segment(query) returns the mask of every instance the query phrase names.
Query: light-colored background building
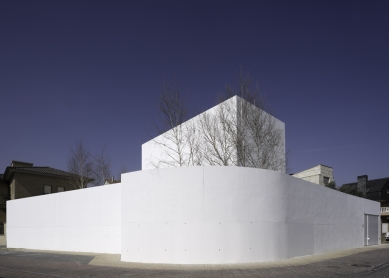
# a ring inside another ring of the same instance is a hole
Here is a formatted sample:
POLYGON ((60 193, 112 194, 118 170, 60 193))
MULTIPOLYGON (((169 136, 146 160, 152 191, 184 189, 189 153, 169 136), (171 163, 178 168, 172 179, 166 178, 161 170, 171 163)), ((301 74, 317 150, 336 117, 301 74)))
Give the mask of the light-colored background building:
POLYGON ((325 185, 329 183, 330 182, 334 181, 333 172, 333 171, 332 167, 327 166, 323 165, 318 165, 316 166, 300 172, 298 173, 293 174, 294 177, 298 178, 314 183, 321 185, 325 185))

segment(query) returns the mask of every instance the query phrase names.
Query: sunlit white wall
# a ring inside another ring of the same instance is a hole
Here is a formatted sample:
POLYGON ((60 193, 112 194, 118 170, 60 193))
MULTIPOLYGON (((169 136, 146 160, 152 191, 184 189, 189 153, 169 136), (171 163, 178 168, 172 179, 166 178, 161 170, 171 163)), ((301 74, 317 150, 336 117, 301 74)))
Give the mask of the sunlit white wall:
POLYGON ((270 261, 364 246, 364 214, 379 215, 379 203, 349 195, 274 171, 249 168, 206 166, 159 169, 135 172, 122 175, 122 260, 134 262, 183 264, 206 264, 239 263, 270 261))
MULTIPOLYGON (((165 138, 168 138, 163 134, 147 142, 142 145, 142 170, 152 169, 159 168, 166 168, 167 166, 162 164, 158 164, 159 161, 167 161, 171 160, 170 156, 177 157, 177 155, 171 150, 176 148, 175 144, 165 138), (164 144, 167 147, 163 147, 164 144)), ((201 117, 203 113, 209 113, 209 115, 216 115, 219 108, 218 109, 219 104, 198 115, 182 124, 185 125, 198 125, 201 117)), ((282 131, 284 144, 283 150, 283 155, 285 158, 285 124, 278 119, 270 115, 264 111, 262 111, 263 114, 271 117, 272 120, 274 120, 275 127, 282 131)), ((225 101, 224 105, 237 107, 241 101, 245 101, 239 97, 235 96, 225 101)), ((201 140, 201 134, 197 133, 197 140, 201 140)), ((183 149, 189 153, 189 148, 187 147, 183 149)), ((203 159, 202 165, 208 165, 203 159)), ((167 131, 166 132, 171 134, 171 131, 167 131)), ((235 110, 237 111, 240 109, 236 108, 235 110)))
POLYGON ((118 254, 121 248, 121 184, 113 184, 109 185, 33 197, 7 201, 7 248, 23 248, 45 250, 109 253, 118 254))
POLYGON ((269 170, 237 167, 202 166, 198 167, 179 167, 141 171, 122 174, 123 183, 9 201, 7 203, 7 246, 11 248, 108 253, 120 254, 123 261, 150 263, 188 264, 214 264, 270 261, 364 246, 364 214, 380 215, 380 203, 349 195, 278 172, 269 170))

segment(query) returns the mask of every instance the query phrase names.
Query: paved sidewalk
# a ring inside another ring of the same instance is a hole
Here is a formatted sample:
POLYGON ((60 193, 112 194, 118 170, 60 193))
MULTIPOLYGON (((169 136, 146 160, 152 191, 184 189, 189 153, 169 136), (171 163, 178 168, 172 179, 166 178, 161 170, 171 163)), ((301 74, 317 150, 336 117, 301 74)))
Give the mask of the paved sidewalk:
POLYGON ((360 248, 335 252, 319 255, 308 256, 273 262, 242 264, 212 265, 174 265, 152 264, 128 263, 120 261, 120 255, 42 251, 21 249, 8 249, 0 246, 0 278, 7 277, 313 277, 389 277, 389 244, 383 244, 378 246, 360 248))

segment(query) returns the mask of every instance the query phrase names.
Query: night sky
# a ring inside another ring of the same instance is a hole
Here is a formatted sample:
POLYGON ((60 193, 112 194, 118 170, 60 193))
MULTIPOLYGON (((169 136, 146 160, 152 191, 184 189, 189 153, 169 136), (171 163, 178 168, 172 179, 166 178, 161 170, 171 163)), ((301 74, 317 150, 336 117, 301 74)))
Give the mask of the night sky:
POLYGON ((141 170, 141 145, 150 139, 146 131, 152 128, 152 118, 156 116, 156 103, 162 81, 176 78, 191 110, 200 112, 215 105, 218 93, 224 91, 227 84, 236 85, 239 68, 249 72, 272 107, 272 114, 286 124, 286 146, 289 151, 291 174, 321 164, 332 166, 337 185, 356 181, 356 176, 367 174, 369 179, 389 177, 389 96, 388 92, 389 72, 389 1, 119 1, 8 1, 0 0, 0 88, 1 100, 0 173, 14 160, 31 162, 38 166, 49 166, 67 171, 67 158, 70 148, 81 139, 92 153, 98 153, 105 143, 112 163, 113 173, 116 177, 123 166, 132 171, 141 170))

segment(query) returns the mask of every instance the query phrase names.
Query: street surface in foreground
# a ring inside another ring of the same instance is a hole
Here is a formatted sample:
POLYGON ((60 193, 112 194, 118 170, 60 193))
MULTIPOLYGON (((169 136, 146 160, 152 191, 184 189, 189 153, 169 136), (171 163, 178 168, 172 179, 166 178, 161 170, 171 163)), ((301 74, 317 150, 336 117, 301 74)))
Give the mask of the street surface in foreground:
POLYGON ((361 248, 320 255, 310 256, 274 262, 247 264, 213 265, 168 265, 146 264, 126 263, 120 262, 120 255, 115 255, 84 253, 56 252, 16 249, 8 249, 0 246, 0 278, 13 277, 142 277, 389 277, 389 244, 383 244, 379 246, 361 248))

